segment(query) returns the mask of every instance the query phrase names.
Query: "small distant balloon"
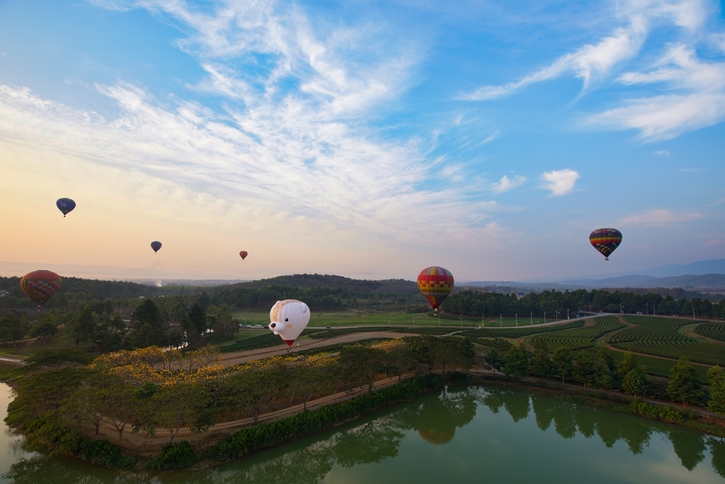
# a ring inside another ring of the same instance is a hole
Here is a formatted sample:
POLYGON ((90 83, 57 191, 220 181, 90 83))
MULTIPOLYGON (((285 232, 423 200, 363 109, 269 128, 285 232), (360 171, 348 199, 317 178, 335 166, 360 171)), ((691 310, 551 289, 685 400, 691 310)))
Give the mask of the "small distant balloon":
POLYGON ((247 251, 240 251, 239 254, 243 261, 246 257, 247 257, 248 253, 247 251))
POLYGON ((603 228, 594 230, 590 235, 589 240, 592 246, 598 251, 605 256, 605 261, 608 261, 609 256, 620 244, 622 240, 622 235, 619 230, 612 228, 603 228))
POLYGON ((154 241, 150 244, 151 246, 151 247, 154 251, 156 253, 161 249, 162 245, 162 243, 158 241, 154 241))
POLYGON ((69 213, 76 207, 76 203, 72 199, 68 198, 61 198, 56 201, 56 205, 59 210, 63 213, 64 217, 69 213))
POLYGON ((418 275, 417 282, 419 290, 428 301, 432 308, 436 311, 451 292, 454 286, 454 278, 450 271, 441 267, 432 266, 425 269, 418 275))
POLYGON ((60 276, 52 271, 44 270, 38 270, 29 273, 23 276, 20 281, 20 286, 25 295, 36 304, 38 312, 41 306, 56 294, 59 290, 62 284, 62 280, 60 276))
POLYGON ((275 335, 279 335, 290 348, 309 322, 310 318, 310 311, 307 305, 303 302, 292 299, 285 299, 287 300, 277 301, 270 311, 270 322, 269 327, 275 335))

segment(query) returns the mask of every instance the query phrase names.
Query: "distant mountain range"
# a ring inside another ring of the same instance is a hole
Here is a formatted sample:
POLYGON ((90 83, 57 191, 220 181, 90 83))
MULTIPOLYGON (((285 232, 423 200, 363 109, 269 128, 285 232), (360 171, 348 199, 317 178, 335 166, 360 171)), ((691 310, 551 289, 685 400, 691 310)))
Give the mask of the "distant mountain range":
POLYGON ((605 278, 606 279, 587 279, 563 281, 558 283, 559 285, 574 286, 586 288, 622 288, 626 287, 633 288, 646 288, 663 287, 668 288, 677 287, 698 289, 719 288, 725 288, 725 274, 684 275, 665 277, 654 277, 650 275, 646 275, 634 274, 625 276, 605 278))
POLYGON ((677 287, 702 291, 719 289, 725 292, 725 259, 715 259, 717 260, 700 261, 688 264, 670 264, 639 271, 635 274, 617 274, 602 278, 586 278, 565 280, 520 282, 508 281, 478 281, 466 282, 462 281, 457 285, 505 287, 515 289, 541 290, 551 288, 561 290, 567 289, 618 288, 673 288, 677 287))

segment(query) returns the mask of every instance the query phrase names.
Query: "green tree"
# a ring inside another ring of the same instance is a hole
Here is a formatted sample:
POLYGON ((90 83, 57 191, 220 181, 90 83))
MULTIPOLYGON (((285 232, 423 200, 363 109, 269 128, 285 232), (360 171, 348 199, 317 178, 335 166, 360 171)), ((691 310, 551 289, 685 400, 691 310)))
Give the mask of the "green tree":
POLYGON ((492 348, 485 357, 485 361, 488 366, 494 369, 494 371, 502 371, 504 364, 504 358, 500 354, 496 348, 492 348))
POLYGON ((531 354, 522 343, 521 344, 512 346, 508 351, 504 359, 504 371, 507 375, 520 376, 528 375, 531 359, 531 354))
POLYGON ((710 387, 710 398, 708 405, 709 410, 718 413, 725 414, 725 372, 720 366, 714 366, 708 370, 707 375, 710 387))
POLYGON ((227 306, 223 306, 221 307, 212 307, 210 310, 210 315, 209 319, 210 327, 214 332, 214 334, 225 339, 231 339, 239 332, 239 324, 232 316, 231 312, 227 306))
POLYGON ((91 305, 86 305, 82 311, 73 329, 73 337, 76 344, 77 345, 84 342, 95 342, 98 325, 98 319, 96 314, 92 312, 91 305))
POLYGON ((207 328, 206 323, 206 312, 203 306, 196 302, 192 307, 188 314, 182 321, 182 326, 186 334, 187 340, 192 343, 198 341, 201 336, 203 335, 207 328))
POLYGON ((564 383, 566 378, 570 376, 572 372, 573 366, 572 362, 573 358, 571 351, 567 348, 563 347, 559 347, 554 350, 552 357, 552 362, 556 371, 556 375, 562 379, 562 384, 564 383))
POLYGON ((596 380, 595 363, 589 354, 581 351, 574 360, 573 376, 576 381, 584 385, 585 388, 594 385, 596 380))
POLYGON ((594 382, 595 386, 606 391, 614 386, 614 380, 613 373, 610 367, 604 359, 597 357, 594 363, 594 382))
POLYGON ((384 368, 384 353, 380 350, 358 344, 344 347, 340 351, 340 361, 346 381, 353 384, 360 383, 367 384, 370 393, 372 390, 372 386, 377 376, 383 372, 384 368))
MULTIPOLYGON (((168 335, 168 326, 164 323, 161 312, 155 302, 151 299, 145 299, 142 303, 137 306, 131 316, 132 324, 136 330, 140 330, 146 323, 148 326, 148 344, 144 346, 138 345, 138 347, 152 346, 158 346, 162 347, 167 345, 168 335)), ((137 337, 137 341, 141 339, 137 337)))
POLYGON ((199 430, 208 428, 208 420, 199 425, 201 417, 208 417, 206 411, 209 401, 209 397, 201 383, 185 383, 166 386, 152 396, 150 402, 153 412, 155 425, 168 430, 170 437, 170 443, 173 443, 174 439, 180 428, 189 426, 199 430))
POLYGON ((686 408, 689 403, 698 401, 702 395, 702 391, 696 375, 696 371, 686 356, 682 355, 677 362, 670 370, 670 379, 667 386, 667 393, 672 400, 683 403, 686 408))
POLYGON ((38 339, 44 347, 46 337, 54 336, 58 330, 55 324, 51 321, 45 320, 41 320, 31 327, 29 335, 38 339))
POLYGON ((409 337, 404 339, 405 343, 410 355, 410 358, 421 366, 427 369, 429 374, 431 374, 434 364, 434 359, 432 353, 432 344, 433 338, 430 336, 423 336, 419 337, 409 337))
MULTIPOLYGON (((642 388, 637 393, 643 393, 649 385, 649 381, 646 376, 646 367, 640 363, 637 355, 630 351, 625 353, 624 357, 618 366, 617 373, 622 381, 623 389, 624 387, 624 378, 632 372, 637 373, 637 381, 641 382, 642 388)), ((635 380, 630 375, 630 384, 635 380)), ((632 392, 627 392, 625 389, 625 393, 636 394, 632 392)))
POLYGON ((533 356, 532 371, 536 376, 548 378, 557 374, 547 350, 541 348, 537 348, 534 352, 533 356))
POLYGON ((626 394, 632 395, 636 398, 638 394, 643 394, 647 387, 648 382, 639 371, 632 369, 622 379, 622 388, 626 394))

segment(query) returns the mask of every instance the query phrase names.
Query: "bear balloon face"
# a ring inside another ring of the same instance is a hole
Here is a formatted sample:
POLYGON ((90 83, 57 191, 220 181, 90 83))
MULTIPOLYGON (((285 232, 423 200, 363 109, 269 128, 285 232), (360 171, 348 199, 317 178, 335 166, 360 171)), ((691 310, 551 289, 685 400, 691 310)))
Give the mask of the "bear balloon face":
POLYGON ((273 331, 275 335, 279 335, 290 347, 308 324, 310 319, 310 310, 306 304, 297 300, 287 299, 276 303, 270 311, 270 323, 269 328, 273 331))

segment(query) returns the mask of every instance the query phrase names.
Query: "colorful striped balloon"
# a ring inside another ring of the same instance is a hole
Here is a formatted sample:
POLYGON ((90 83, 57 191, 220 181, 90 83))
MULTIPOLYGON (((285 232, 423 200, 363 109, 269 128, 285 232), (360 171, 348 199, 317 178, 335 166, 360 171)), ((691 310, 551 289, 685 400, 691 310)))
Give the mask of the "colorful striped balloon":
POLYGON ((40 310, 41 305, 43 304, 58 292, 62 284, 62 280, 60 276, 52 271, 44 270, 39 270, 28 273, 20 279, 20 286, 25 295, 36 304, 37 309, 40 310))
POLYGON ((441 267, 432 266, 425 269, 418 275, 417 282, 419 290, 428 301, 432 308, 436 311, 453 289, 454 285, 454 278, 451 272, 441 267))
POLYGON ((605 256, 605 260, 608 260, 609 255, 619 246, 622 240, 622 235, 619 230, 612 228, 602 228, 593 231, 588 238, 593 247, 605 256))

